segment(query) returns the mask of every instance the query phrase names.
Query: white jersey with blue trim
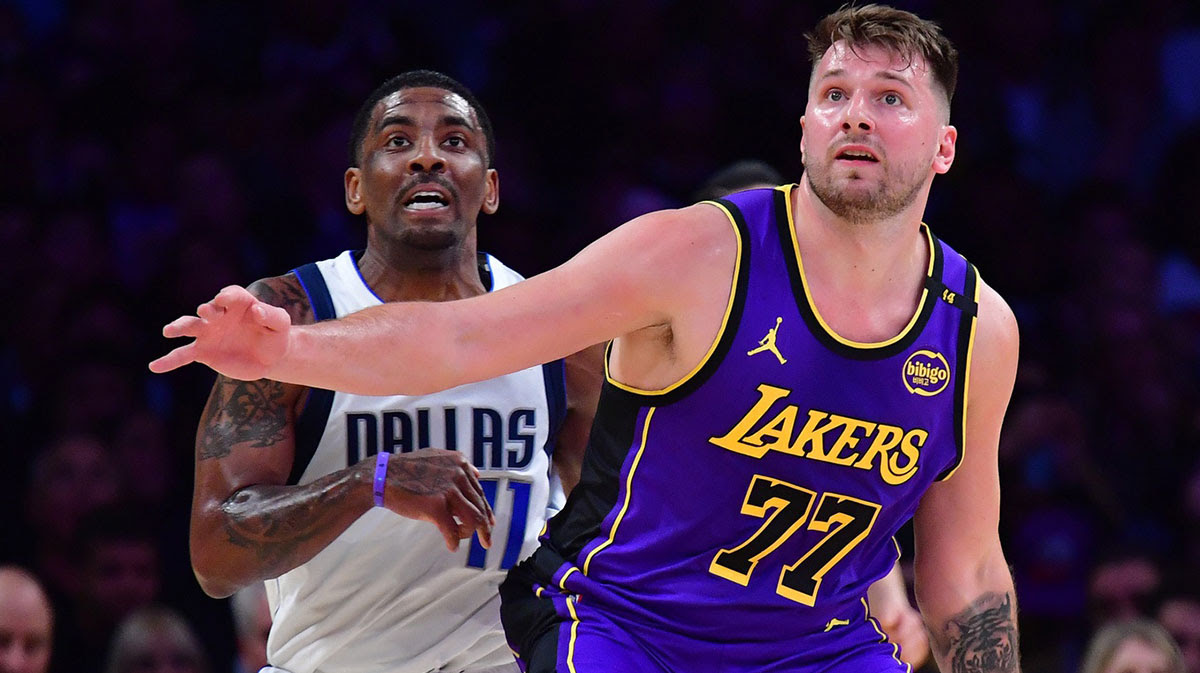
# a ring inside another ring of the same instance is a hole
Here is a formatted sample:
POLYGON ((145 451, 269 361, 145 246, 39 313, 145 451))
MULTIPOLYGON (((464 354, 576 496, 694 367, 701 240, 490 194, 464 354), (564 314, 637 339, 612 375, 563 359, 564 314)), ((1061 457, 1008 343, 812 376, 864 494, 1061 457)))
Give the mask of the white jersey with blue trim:
MULTIPOLYGON (((295 483, 306 483, 382 451, 401 453, 431 447, 458 450, 481 471, 481 483, 496 515, 492 549, 484 549, 476 537, 463 541, 455 554, 446 550, 443 537, 433 524, 404 518, 380 507, 368 511, 310 561, 265 584, 274 620, 266 648, 271 665, 296 673, 476 671, 514 663, 500 627, 498 589, 509 567, 533 553, 549 506, 561 505, 561 492, 552 497, 549 454, 565 405, 562 363, 557 362, 423 396, 363 396, 312 389, 297 425, 296 465, 291 475, 295 483)), ((352 251, 296 270, 319 319, 338 317, 381 303, 359 273, 352 251)), ((523 278, 491 256, 481 257, 485 272, 490 269, 492 291, 518 282, 523 278)))

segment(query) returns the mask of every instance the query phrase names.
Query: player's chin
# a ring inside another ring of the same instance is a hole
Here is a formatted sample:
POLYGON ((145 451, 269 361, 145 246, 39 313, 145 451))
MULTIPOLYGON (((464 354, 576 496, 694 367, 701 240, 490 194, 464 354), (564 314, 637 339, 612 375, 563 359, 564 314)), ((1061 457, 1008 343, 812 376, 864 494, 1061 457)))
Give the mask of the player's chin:
POLYGON ((426 226, 407 227, 401 237, 402 241, 412 248, 420 250, 433 251, 445 250, 455 247, 461 239, 461 235, 456 227, 451 223, 426 223, 426 226))

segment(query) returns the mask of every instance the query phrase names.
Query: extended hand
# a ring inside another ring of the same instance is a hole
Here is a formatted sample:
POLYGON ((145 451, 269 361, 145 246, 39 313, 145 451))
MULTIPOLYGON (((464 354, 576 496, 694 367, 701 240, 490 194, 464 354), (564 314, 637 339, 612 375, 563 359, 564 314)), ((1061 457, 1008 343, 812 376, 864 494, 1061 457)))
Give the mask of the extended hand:
POLYGON ((291 319, 287 311, 260 301, 243 287, 229 286, 221 290, 214 299, 198 307, 196 316, 183 316, 163 327, 163 335, 169 338, 192 336, 195 340, 150 363, 149 368, 156 373, 163 373, 193 362, 204 364, 228 377, 243 380, 267 379, 269 368, 286 354, 291 319))
POLYGON ((459 540, 468 538, 477 531, 484 548, 491 548, 491 529, 496 521, 479 482, 477 470, 459 452, 441 449, 423 449, 415 452, 393 455, 389 460, 387 482, 384 494, 384 506, 405 517, 428 521, 435 524, 443 535, 450 551, 457 551, 459 540))

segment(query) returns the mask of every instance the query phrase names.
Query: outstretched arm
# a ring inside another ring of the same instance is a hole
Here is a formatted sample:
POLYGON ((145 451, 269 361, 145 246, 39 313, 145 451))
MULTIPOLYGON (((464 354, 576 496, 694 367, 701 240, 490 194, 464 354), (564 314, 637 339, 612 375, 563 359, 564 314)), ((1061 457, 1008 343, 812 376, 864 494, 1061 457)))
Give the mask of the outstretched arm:
POLYGON ((1006 673, 1020 671, 1016 599, 1011 576, 998 536, 1000 494, 997 458, 1000 430, 1015 379, 1018 349, 1017 325, 1010 309, 991 288, 983 284, 968 392, 966 444, 962 464, 948 480, 934 484, 923 497, 914 519, 916 588, 917 599, 932 638, 934 654, 941 670, 950 673, 1006 673))
POLYGON ((234 379, 263 378, 363 394, 423 394, 493 377, 566 356, 600 342, 650 326, 672 326, 672 318, 692 304, 693 294, 721 295, 703 284, 731 282, 712 273, 714 253, 732 268, 734 240, 727 220, 715 207, 700 205, 676 211, 662 211, 637 218, 597 241, 562 266, 502 290, 461 301, 387 304, 365 310, 340 320, 293 328, 286 313, 257 301, 241 288, 227 288, 194 315, 176 320, 163 330, 167 337, 196 337, 194 341, 151 363, 151 369, 160 373, 191 362, 201 362, 234 379))
MULTIPOLYGON (((374 457, 302 485, 286 485, 294 456, 294 423, 305 388, 269 380, 241 381, 219 376, 204 410, 196 438, 195 484, 190 529, 192 565, 204 592, 221 598, 255 581, 277 576, 311 559, 373 505, 374 457)), ((401 515, 429 521, 440 529, 449 548, 454 549, 459 539, 477 530, 485 544, 490 543, 491 514, 474 470, 458 452, 427 450, 390 457, 383 504, 401 515)), ((250 288, 261 298, 288 311, 299 323, 312 320, 307 302, 294 277, 286 276, 258 282, 250 288)))

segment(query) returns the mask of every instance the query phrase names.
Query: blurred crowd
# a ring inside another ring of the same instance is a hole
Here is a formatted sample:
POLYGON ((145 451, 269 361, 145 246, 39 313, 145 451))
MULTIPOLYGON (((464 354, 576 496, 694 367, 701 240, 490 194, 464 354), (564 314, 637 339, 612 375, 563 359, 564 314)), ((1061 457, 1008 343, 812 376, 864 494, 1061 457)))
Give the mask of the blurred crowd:
MULTIPOLYGON (((364 244, 364 228, 345 211, 341 185, 351 118, 363 98, 387 76, 420 66, 445 71, 474 89, 494 121, 502 195, 500 213, 481 222, 480 245, 528 276, 558 264, 621 222, 646 211, 688 204, 705 177, 737 158, 764 159, 792 182, 800 176, 798 143, 808 75, 803 32, 839 3, 778 0, 570 0, 526 3, 233 0, 2 0, 0 18, 0 302, 12 319, 0 324, 0 508, 0 671, 39 672, 37 642, 49 653, 51 671, 254 671, 269 617, 261 593, 223 602, 203 597, 189 570, 187 536, 194 431, 213 376, 198 366, 160 378, 148 374, 145 363, 168 348, 159 327, 231 283, 245 283, 364 244), (20 640, 10 626, 21 604, 30 639, 20 640), (15 643, 31 652, 27 669, 8 662, 15 643)), ((1025 671, 1105 673, 1127 639, 1182 659, 1188 673, 1200 673, 1200 208, 1200 6, 1189 0, 1124 2, 1013 0, 991 3, 919 0, 894 4, 940 21, 963 55, 952 118, 960 132, 956 166, 935 182, 926 221, 1011 302, 1022 327, 1021 366, 1001 445, 1004 541, 1019 595, 1025 671)))

